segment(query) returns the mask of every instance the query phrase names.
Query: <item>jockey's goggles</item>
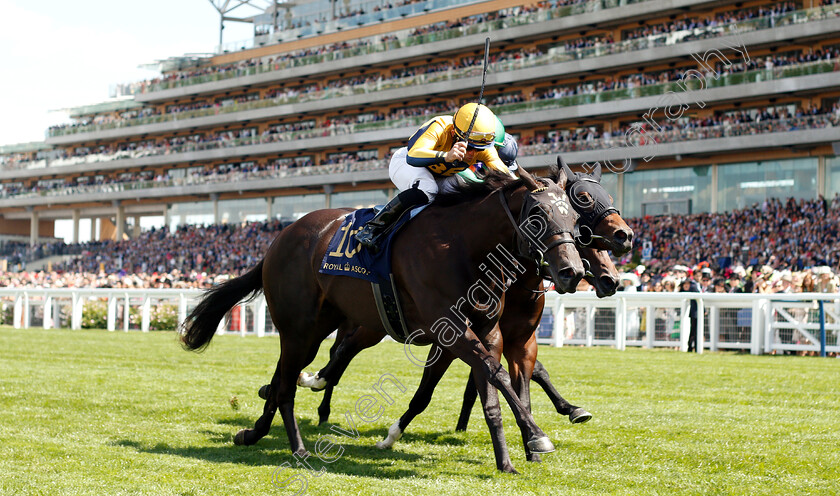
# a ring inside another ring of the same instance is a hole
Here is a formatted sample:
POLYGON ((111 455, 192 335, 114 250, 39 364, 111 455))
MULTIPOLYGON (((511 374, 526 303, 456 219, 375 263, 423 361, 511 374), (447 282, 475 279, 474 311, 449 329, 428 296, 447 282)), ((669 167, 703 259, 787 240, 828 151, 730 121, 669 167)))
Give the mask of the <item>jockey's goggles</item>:
POLYGON ((489 133, 483 132, 472 131, 469 137, 467 137, 465 132, 460 131, 456 126, 455 129, 455 134, 460 141, 466 141, 469 148, 473 148, 481 150, 488 148, 494 144, 495 136, 494 132, 489 133))

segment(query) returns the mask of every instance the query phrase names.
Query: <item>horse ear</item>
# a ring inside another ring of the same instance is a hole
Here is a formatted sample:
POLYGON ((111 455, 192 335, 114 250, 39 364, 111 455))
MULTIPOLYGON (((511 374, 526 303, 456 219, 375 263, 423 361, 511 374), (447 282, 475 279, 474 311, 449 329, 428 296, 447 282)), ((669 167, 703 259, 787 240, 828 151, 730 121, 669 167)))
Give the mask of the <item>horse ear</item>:
POLYGON ((542 186, 533 176, 522 167, 520 166, 518 169, 519 175, 523 180, 524 183, 530 191, 538 189, 542 186))
MULTIPOLYGON (((573 171, 571 169, 565 161, 558 154, 557 159, 557 165, 561 172, 565 174, 566 178, 566 182, 571 183, 575 182, 578 178, 577 174, 573 171)), ((560 182, 558 179, 558 185, 560 182)))
POLYGON ((596 182, 600 183, 602 175, 602 167, 600 163, 601 162, 597 162, 595 167, 592 173, 593 178, 596 182))

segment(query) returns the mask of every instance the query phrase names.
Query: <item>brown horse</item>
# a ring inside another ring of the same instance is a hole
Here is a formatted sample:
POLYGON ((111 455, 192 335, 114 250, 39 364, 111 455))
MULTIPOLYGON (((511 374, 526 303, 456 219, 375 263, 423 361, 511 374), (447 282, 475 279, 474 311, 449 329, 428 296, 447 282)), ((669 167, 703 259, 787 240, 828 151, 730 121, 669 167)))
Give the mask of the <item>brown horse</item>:
MULTIPOLYGON (((514 392, 509 375, 480 340, 493 330, 499 319, 498 303, 507 287, 496 283, 480 262, 497 249, 529 256, 545 265, 560 290, 573 292, 585 272, 573 239, 574 220, 568 213, 565 190, 566 177, 562 170, 556 181, 539 181, 523 170, 519 180, 492 174, 481 184, 465 187, 450 195, 443 195, 407 225, 395 241, 393 271, 408 328, 417 329, 416 344, 436 344, 469 365, 475 376, 493 442, 497 469, 514 472, 505 448, 497 390, 502 392, 527 439, 527 445, 532 452, 551 452, 555 448, 514 392), (450 319, 451 308, 470 294, 477 281, 482 281, 494 298, 460 306, 461 313, 450 319), (511 210, 520 212, 520 220, 515 220, 511 210)), ((349 321, 384 333, 369 282, 349 277, 318 273, 330 239, 339 228, 346 211, 322 210, 310 213, 279 233, 262 261, 249 272, 209 290, 185 321, 182 340, 186 349, 197 350, 208 345, 224 315, 243 298, 264 292, 273 322, 281 338, 281 353, 263 412, 254 429, 240 431, 235 438, 237 444, 252 445, 268 433, 275 413, 279 408, 293 453, 307 453, 293 412, 296 383, 301 370, 313 360, 322 341, 341 323, 349 321)), ((513 261, 514 266, 501 272, 513 278, 524 269, 513 261)))
MULTIPOLYGON (((324 396, 318 408, 319 426, 327 422, 331 411, 330 404, 333 391, 350 362, 362 351, 379 343, 384 336, 380 333, 345 322, 339 326, 334 343, 330 350, 330 363, 313 376, 304 373, 298 385, 318 391, 323 389, 324 396)), ((543 298, 534 298, 542 293, 541 278, 528 277, 518 280, 507 292, 506 302, 500 322, 502 337, 510 350, 519 341, 517 336, 524 331, 534 333, 542 314, 543 298), (535 284, 530 289, 521 284, 525 280, 535 284), (501 321, 510 324, 502 326, 501 321)), ((615 293, 619 280, 619 275, 607 252, 589 247, 578 247, 583 260, 591 266, 591 272, 584 277, 595 289, 599 298, 610 296, 615 293)), ((591 415, 583 409, 570 404, 559 394, 551 383, 547 372, 540 362, 536 361, 531 367, 534 371, 532 379, 544 389, 560 414, 569 416, 571 423, 581 423, 590 419, 591 415)), ((464 415, 468 416, 475 401, 477 392, 470 377, 465 394, 465 403, 456 430, 466 430, 464 415), (467 397, 471 399, 467 409, 467 397)), ((265 400, 269 386, 264 384, 259 391, 259 396, 265 400)), ((534 266, 527 273, 536 272, 534 266)), ((509 371, 513 367, 509 361, 509 371)))
MULTIPOLYGON (((537 298, 542 281, 534 266, 525 272, 531 276, 519 278, 506 293, 503 314, 499 323, 502 327, 486 345, 501 347, 502 341, 515 388, 524 404, 529 404, 528 382, 536 369, 534 378, 546 391, 560 414, 567 415, 573 423, 585 422, 592 416, 588 412, 567 402, 554 388, 544 367, 536 361, 536 342, 534 334, 543 310, 543 298, 537 298), (527 380, 520 381, 519 370, 527 380)), ((332 392, 352 359, 363 350, 380 342, 383 334, 348 323, 340 325, 336 341, 330 351, 330 363, 314 376, 303 374, 299 385, 318 390, 326 388, 324 397, 318 410, 320 423, 326 422, 329 416, 332 392)), ((610 204, 600 207, 600 215, 590 215, 592 238, 596 240, 623 239, 632 241, 632 232, 612 204, 612 199, 595 178, 600 179, 600 170, 596 169, 595 176, 574 174, 559 160, 558 167, 551 170, 554 178, 558 177, 561 172, 573 174, 574 180, 566 186, 576 191, 579 200, 572 203, 578 208, 585 208, 584 212, 599 212, 593 205, 600 200, 610 204), (585 188, 575 187, 575 181, 580 181, 585 188)), ((594 285, 599 298, 614 294, 618 281, 618 273, 606 252, 584 247, 580 249, 582 256, 593 268, 588 280, 594 285)), ((475 391, 470 378, 465 395, 465 402, 457 429, 463 430, 475 400, 475 391)), ((436 363, 435 368, 424 370, 436 384, 454 358, 449 355, 449 360, 436 363)), ((431 397, 432 388, 427 388, 422 393, 419 389, 410 409, 415 415, 426 406, 419 406, 431 397)), ((389 437, 400 436, 402 426, 395 424, 389 437)), ((398 422, 407 424, 413 416, 408 413, 398 422)), ((433 347, 429 357, 435 356, 442 351, 433 347)), ((260 388, 260 396, 265 397, 267 386, 260 388)), ((537 459, 537 455, 529 453, 529 459, 537 459)))
MULTIPOLYGON (((551 168, 550 177, 556 181, 562 172, 567 177, 566 190, 576 211, 582 214, 580 230, 586 229, 590 236, 581 235, 591 247, 582 250, 583 259, 593 267, 594 276, 586 276, 590 283, 595 287, 598 297, 610 296, 615 292, 618 274, 608 255, 602 251, 610 248, 618 253, 624 253, 632 247, 633 232, 613 206, 612 198, 600 183, 601 169, 597 165, 591 176, 573 172, 559 156, 556 165, 551 168), (598 247, 597 251, 591 248, 598 247)), ((318 390, 324 389, 324 396, 318 409, 320 425, 329 419, 332 392, 350 361, 361 351, 377 344, 384 335, 369 329, 357 329, 358 325, 346 321, 339 326, 335 342, 331 348, 329 363, 314 376, 305 373, 298 385, 318 390)), ((535 379, 548 393, 560 413, 568 415, 574 410, 556 391, 551 384, 546 370, 537 362, 535 379)), ((260 388, 260 396, 265 398, 267 386, 260 388)), ((535 285, 531 288, 534 292, 539 288, 535 285)), ((512 306, 506 305, 505 310, 512 306)))

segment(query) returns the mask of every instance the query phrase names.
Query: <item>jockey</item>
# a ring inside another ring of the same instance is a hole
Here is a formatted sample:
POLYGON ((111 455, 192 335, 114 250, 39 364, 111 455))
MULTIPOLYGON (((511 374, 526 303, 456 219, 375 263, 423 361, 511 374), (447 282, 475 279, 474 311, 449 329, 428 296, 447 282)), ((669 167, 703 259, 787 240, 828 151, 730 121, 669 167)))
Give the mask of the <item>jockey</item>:
POLYGON ((377 251, 379 239, 398 218, 413 208, 431 202, 440 190, 447 191, 452 189, 457 182, 457 174, 478 162, 484 163, 487 167, 515 177, 499 156, 495 146, 497 118, 486 106, 474 103, 469 103, 459 108, 453 116, 439 116, 429 120, 410 137, 407 147, 399 148, 390 159, 389 174, 392 182, 402 191, 387 204, 355 235, 355 239, 373 251, 377 251), (467 135, 472 122, 471 132, 467 135))
MULTIPOLYGON (((494 144, 498 155, 501 160, 508 168, 512 173, 519 169, 516 160, 518 153, 518 142, 515 137, 507 133, 503 124, 500 119, 496 116, 496 124, 494 144)), ((462 178, 467 181, 480 182, 485 173, 481 162, 477 162, 458 174, 462 178)))

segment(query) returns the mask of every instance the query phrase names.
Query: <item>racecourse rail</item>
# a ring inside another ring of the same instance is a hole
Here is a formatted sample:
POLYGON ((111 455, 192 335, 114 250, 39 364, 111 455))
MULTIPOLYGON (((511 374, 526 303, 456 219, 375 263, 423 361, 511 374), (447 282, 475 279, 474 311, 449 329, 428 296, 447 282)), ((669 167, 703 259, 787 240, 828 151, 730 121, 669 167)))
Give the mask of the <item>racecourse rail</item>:
MULTIPOLYGON (((590 292, 562 295, 551 292, 546 294, 546 307, 538 333, 538 343, 552 345, 611 346, 621 350, 629 346, 678 348, 686 351, 690 326, 689 309, 693 300, 697 307, 698 346, 700 350, 744 350, 754 354, 789 351, 812 351, 822 353, 840 353, 840 293, 753 294, 621 292, 612 297, 600 299, 590 292)), ((0 292, 0 321, 21 328, 37 327, 78 329, 92 327, 128 331, 172 330, 184 320, 203 292, 199 290, 152 289, 36 289, 2 288, 0 292)), ((236 333, 261 337, 275 333, 264 298, 260 297, 251 302, 235 306, 217 333, 236 333)))

